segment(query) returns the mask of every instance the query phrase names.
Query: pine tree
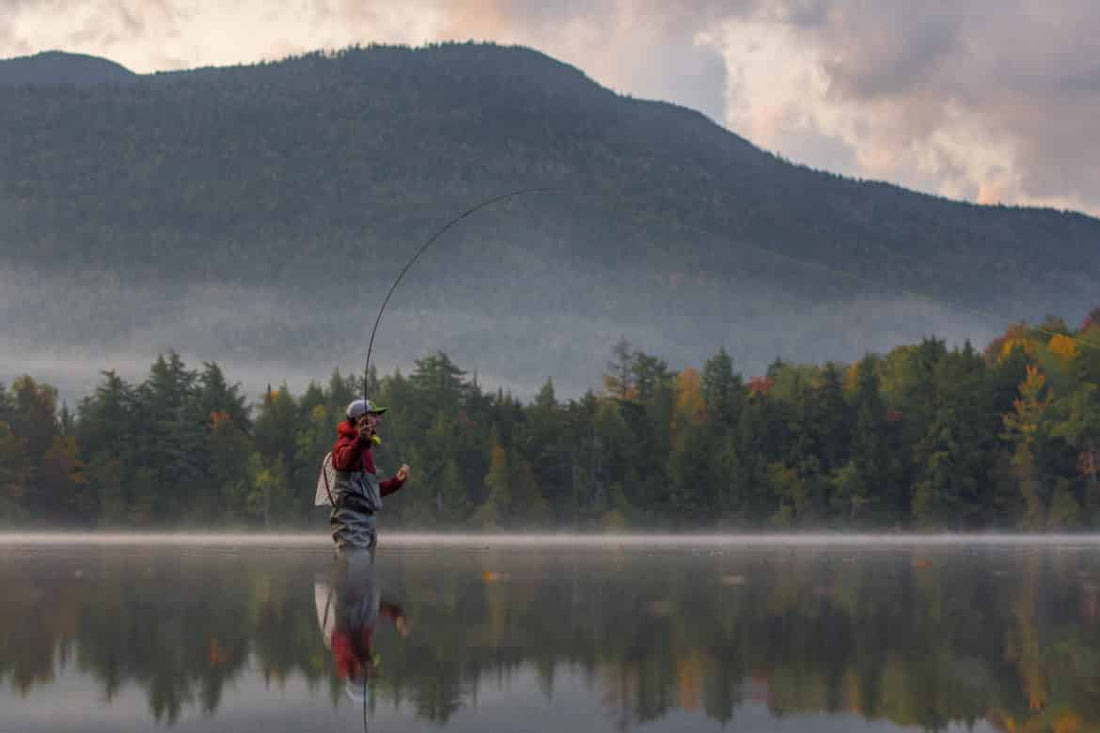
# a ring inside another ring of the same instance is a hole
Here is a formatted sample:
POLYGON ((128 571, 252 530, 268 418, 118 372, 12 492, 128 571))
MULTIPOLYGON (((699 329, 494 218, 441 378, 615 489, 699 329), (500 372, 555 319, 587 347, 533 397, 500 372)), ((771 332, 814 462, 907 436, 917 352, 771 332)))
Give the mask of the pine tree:
POLYGON ((624 338, 620 338, 612 348, 612 357, 607 364, 606 371, 604 375, 604 386, 608 394, 617 399, 622 400, 635 399, 637 395, 634 374, 634 352, 630 343, 624 338))
POLYGON ((903 516, 908 507, 904 506, 899 489, 892 485, 889 436, 891 431, 887 419, 887 411, 881 395, 879 378, 876 372, 878 361, 869 355, 858 364, 856 391, 854 397, 855 423, 852 436, 850 468, 842 473, 836 488, 839 500, 846 506, 849 520, 865 513, 867 506, 876 504, 889 516, 903 516))
POLYGON ((666 362, 659 358, 640 351, 634 351, 631 356, 630 365, 630 377, 629 382, 632 386, 632 399, 640 403, 644 403, 652 399, 660 388, 671 379, 672 375, 666 362))
POLYGON ((816 428, 823 472, 831 473, 846 464, 850 458, 851 444, 852 416, 850 406, 844 395, 843 377, 836 363, 828 362, 822 372, 820 385, 816 391, 816 401, 819 408, 817 413, 818 421, 816 428))
MULTIPOLYGON (((465 374, 442 350, 415 362, 416 368, 409 378, 416 400, 433 413, 440 412, 453 416, 457 413, 466 391, 466 386, 464 380, 465 374)), ((428 418, 423 420, 418 420, 417 424, 429 425, 432 419, 428 418)))
POLYGON ((31 473, 23 443, 6 421, 0 421, 0 519, 17 519, 26 513, 25 498, 28 490, 31 473))
POLYGON ((702 391, 706 407, 706 413, 713 432, 719 435, 730 434, 736 427, 744 397, 742 379, 733 372, 733 361, 723 348, 718 353, 707 360, 702 370, 702 391))
POLYGON ((38 490, 52 509, 53 517, 64 520, 77 519, 83 523, 88 523, 95 517, 92 512, 95 508, 91 498, 86 491, 86 479, 83 462, 79 458, 75 436, 58 435, 44 454, 38 490))
POLYGON ((928 432, 915 450, 921 477, 914 489, 912 508, 914 518, 921 526, 941 526, 954 523, 962 518, 961 511, 964 497, 974 491, 973 477, 968 475, 959 464, 961 449, 958 437, 959 425, 957 410, 945 405, 940 408, 928 432))
POLYGON ((205 452, 208 415, 203 414, 194 399, 197 374, 188 370, 178 354, 169 351, 168 358, 158 355, 145 382, 137 389, 134 414, 140 428, 135 437, 146 470, 140 481, 134 481, 133 488, 142 497, 139 501, 154 517, 163 521, 171 517, 178 517, 188 495, 205 487, 207 476, 208 457, 205 452))
POLYGON ((204 493, 208 503, 203 509, 205 514, 216 520, 224 521, 247 516, 248 510, 246 502, 249 491, 249 462, 253 446, 251 438, 234 420, 228 413, 214 412, 211 416, 210 430, 208 435, 210 463, 208 471, 210 487, 204 493))
POLYGON ((209 420, 211 415, 216 412, 225 414, 235 425, 246 432, 252 428, 245 396, 241 392, 241 386, 238 382, 229 386, 219 365, 213 362, 204 362, 202 371, 198 374, 194 398, 197 403, 199 411, 209 420))
MULTIPOLYGON (((326 392, 328 413, 333 417, 344 418, 346 406, 355 399, 362 396, 356 388, 355 378, 350 375, 346 377, 342 376, 339 369, 335 369, 331 374, 326 392)), ((379 393, 371 393, 370 397, 377 398, 379 393)))
POLYGON ((138 399, 136 390, 112 371, 102 372, 103 380, 93 395, 84 399, 78 406, 75 432, 80 456, 85 465, 89 493, 95 497, 97 520, 110 525, 116 525, 124 521, 134 497, 136 478, 135 471, 137 462, 141 460, 140 433, 137 420, 138 399))

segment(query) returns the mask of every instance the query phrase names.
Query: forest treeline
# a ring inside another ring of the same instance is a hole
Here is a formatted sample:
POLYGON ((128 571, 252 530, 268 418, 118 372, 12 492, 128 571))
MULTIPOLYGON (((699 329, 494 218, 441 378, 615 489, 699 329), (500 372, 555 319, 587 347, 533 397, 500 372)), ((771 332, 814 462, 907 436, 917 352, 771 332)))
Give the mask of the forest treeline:
MULTIPOLYGON (((743 378, 722 349, 699 367, 672 371, 665 360, 619 341, 611 351, 601 391, 561 401, 550 379, 528 404, 502 391, 487 391, 441 351, 418 360, 411 374, 370 375, 369 394, 388 407, 377 457, 382 469, 409 462, 414 476, 404 490, 385 502, 387 524, 429 527, 632 527, 1062 528, 1091 527, 1100 522, 1100 308, 1074 330, 1055 317, 1036 327, 1016 323, 982 351, 930 338, 849 364, 800 365, 775 361, 761 377, 743 378)), ((280 386, 252 405, 214 362, 192 370, 174 353, 158 356, 145 380, 133 385, 111 371, 75 408, 58 404, 57 391, 27 375, 0 390, 0 518, 12 525, 59 523, 109 527, 208 525, 286 526, 321 520, 312 505, 320 461, 331 447, 344 406, 362 392, 362 378, 334 372, 326 384, 312 383, 298 396, 280 386)))

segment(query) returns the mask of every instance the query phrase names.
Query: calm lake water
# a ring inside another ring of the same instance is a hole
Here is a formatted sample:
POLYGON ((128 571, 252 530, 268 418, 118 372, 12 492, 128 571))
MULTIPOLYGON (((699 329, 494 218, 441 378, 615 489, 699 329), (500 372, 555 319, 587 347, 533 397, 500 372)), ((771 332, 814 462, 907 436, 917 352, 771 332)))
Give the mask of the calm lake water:
POLYGON ((201 538, 190 541, 0 539, 0 731, 363 731, 553 731, 856 731, 936 730, 1083 731, 1100 728, 1100 544, 1085 540, 964 543, 725 541, 630 541, 530 544, 469 539, 449 542, 385 535, 376 557, 335 558, 324 538, 201 538))

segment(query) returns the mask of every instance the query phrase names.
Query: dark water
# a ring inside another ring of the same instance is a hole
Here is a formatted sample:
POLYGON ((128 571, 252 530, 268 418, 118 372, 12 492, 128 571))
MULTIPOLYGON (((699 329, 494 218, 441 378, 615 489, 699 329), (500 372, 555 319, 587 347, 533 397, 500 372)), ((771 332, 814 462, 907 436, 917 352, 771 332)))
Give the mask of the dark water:
POLYGON ((529 731, 647 730, 886 731, 906 729, 1076 731, 1100 730, 1100 545, 1070 542, 1045 544, 849 545, 591 545, 431 544, 385 540, 377 556, 337 564, 323 540, 265 545, 197 542, 172 545, 0 542, 0 731, 124 731, 160 729, 226 731, 351 731, 368 730, 529 731))

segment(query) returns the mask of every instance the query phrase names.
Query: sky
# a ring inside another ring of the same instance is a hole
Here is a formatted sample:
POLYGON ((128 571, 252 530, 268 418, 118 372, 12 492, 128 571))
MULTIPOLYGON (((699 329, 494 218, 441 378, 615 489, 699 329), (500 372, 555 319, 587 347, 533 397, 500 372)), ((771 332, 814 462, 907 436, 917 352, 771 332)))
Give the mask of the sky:
POLYGON ((0 0, 0 59, 58 49, 107 57, 139 73, 269 60, 306 51, 372 43, 420 44, 449 40, 476 40, 529 46, 574 65, 605 86, 635 97, 666 100, 694 108, 760 147, 802 164, 855 177, 891 181, 910 188, 975 202, 1049 206, 1100 213, 1100 15, 1093 0, 551 0, 67 0, 0 0))

